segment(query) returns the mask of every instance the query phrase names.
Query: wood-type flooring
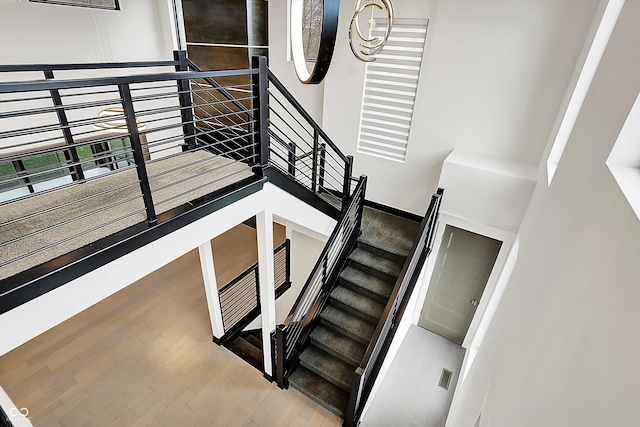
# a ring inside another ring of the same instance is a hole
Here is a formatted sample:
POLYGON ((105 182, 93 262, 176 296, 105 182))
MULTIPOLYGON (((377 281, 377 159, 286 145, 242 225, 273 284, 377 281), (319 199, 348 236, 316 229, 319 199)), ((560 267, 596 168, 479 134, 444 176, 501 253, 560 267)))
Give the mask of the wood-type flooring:
MULTIPOLYGON (((224 348, 213 343, 197 250, 195 250, 6 354, 0 357, 0 384, 18 408, 28 408, 32 424, 37 427, 75 426, 340 426, 340 419, 295 390, 282 390, 265 379, 260 372, 224 348)), ((224 270, 216 259, 217 269, 224 270)))

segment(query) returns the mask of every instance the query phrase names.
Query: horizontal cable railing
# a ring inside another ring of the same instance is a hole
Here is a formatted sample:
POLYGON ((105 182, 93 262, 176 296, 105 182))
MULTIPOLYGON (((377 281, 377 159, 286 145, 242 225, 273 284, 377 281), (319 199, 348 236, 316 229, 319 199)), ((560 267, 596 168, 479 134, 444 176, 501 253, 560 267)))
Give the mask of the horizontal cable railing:
POLYGON ((258 265, 255 264, 222 289, 219 292, 223 323, 225 333, 240 321, 253 310, 259 308, 259 290, 258 265))
MULTIPOLYGON (((228 185, 254 176, 251 166, 256 163, 256 141, 250 108, 241 114, 230 112, 237 101, 219 95, 221 91, 233 91, 233 87, 211 87, 202 83, 220 76, 237 75, 250 77, 257 71, 249 70, 210 72, 168 72, 108 77, 87 76, 92 67, 104 64, 80 64, 76 70, 73 65, 42 66, 46 80, 16 81, 0 85, 0 280, 138 224, 154 225, 162 221, 162 214, 208 195, 228 185), (87 77, 59 80, 52 73, 59 69, 69 73, 81 70, 87 77)), ((38 66, 0 66, 3 79, 36 70, 38 66)), ((149 62, 152 67, 176 67, 180 61, 149 62)), ((143 63, 107 64, 107 68, 144 67, 143 63)), ((253 94, 243 93, 249 106, 253 105, 253 94)))
MULTIPOLYGON (((295 99, 266 67, 266 58, 254 58, 254 68, 245 70, 201 71, 183 52, 176 52, 174 61, 84 64, 0 66, 0 281, 79 249, 80 258, 124 240, 210 200, 231 184, 257 182, 256 178, 274 171, 335 206, 324 213, 335 215, 345 210, 359 180, 352 176, 352 157, 344 155, 295 99)), ((62 265, 56 262, 45 267, 45 273, 62 265)), ((19 284, 11 282, 2 299, 19 284)), ((302 198, 298 187, 286 189, 302 198)), ((25 302, 27 295, 10 299, 25 302)))
POLYGON ((268 69, 267 76, 269 82, 268 97, 268 116, 270 164, 282 173, 320 196, 331 196, 326 199, 340 208, 344 207, 352 190, 352 156, 345 156, 342 152, 285 87, 268 69))
MULTIPOLYGON (((244 320, 250 320, 258 314, 260 309, 260 302, 258 269, 259 265, 255 263, 233 280, 218 291, 221 308, 225 337, 233 336, 238 325, 242 325, 244 320)), ((287 286, 290 282, 290 241, 287 239, 274 250, 274 284, 277 294, 279 289, 287 286)))
POLYGON ((280 387, 286 387, 286 381, 320 313, 326 304, 331 289, 359 234, 361 228, 367 180, 366 176, 361 176, 358 184, 322 252, 301 292, 284 324, 277 326, 275 334, 276 362, 276 379, 280 387))
POLYGON ((359 367, 355 370, 349 402, 344 419, 344 427, 357 426, 364 407, 370 394, 399 323, 426 260, 432 250, 439 216, 439 211, 444 191, 438 188, 437 193, 433 195, 426 214, 423 220, 417 237, 398 278, 394 288, 359 367))

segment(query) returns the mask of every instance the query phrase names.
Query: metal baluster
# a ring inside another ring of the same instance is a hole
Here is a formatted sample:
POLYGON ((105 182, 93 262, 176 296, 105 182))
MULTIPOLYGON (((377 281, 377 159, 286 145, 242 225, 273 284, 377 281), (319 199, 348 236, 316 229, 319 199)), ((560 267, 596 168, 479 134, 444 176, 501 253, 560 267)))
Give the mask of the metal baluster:
POLYGON ((147 173, 143 150, 141 144, 132 99, 130 87, 128 83, 124 83, 119 85, 120 94, 130 136, 130 140, 139 180, 149 224, 154 225, 158 223, 147 173))
MULTIPOLYGON (((59 91, 56 88, 49 91, 55 108, 59 123, 60 123, 65 141, 68 148, 64 150, 65 159, 75 164, 69 168, 71 175, 73 181, 85 179, 84 173, 79 161, 79 157, 75 147, 72 133, 69 127, 69 124, 59 91)), ((52 70, 44 70, 45 79, 54 79, 54 74, 52 70)))

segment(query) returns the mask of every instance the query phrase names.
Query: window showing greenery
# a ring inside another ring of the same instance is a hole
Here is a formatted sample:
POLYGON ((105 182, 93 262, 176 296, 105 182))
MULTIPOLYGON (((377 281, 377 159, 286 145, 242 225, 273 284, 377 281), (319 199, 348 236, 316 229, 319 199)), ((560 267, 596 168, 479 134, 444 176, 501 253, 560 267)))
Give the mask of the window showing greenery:
MULTIPOLYGON (((0 192, 3 192, 27 186, 29 192, 38 191, 38 186, 34 189, 32 184, 44 183, 56 186, 63 185, 65 181, 57 182, 51 182, 56 179, 71 175, 70 163, 65 156, 66 151, 70 155, 62 146, 59 151, 38 155, 26 155, 21 159, 8 162, 0 163, 0 192)), ((95 176, 105 172, 134 164, 131 146, 129 138, 119 138, 97 144, 76 146, 76 150, 82 171, 87 171, 97 168, 103 168, 97 174, 95 173, 89 176, 95 176)))
POLYGON ((34 157, 28 157, 21 160, 25 171, 29 176, 29 180, 32 182, 39 182, 49 180, 67 175, 70 173, 68 169, 64 167, 66 160, 62 152, 56 152, 34 157))
POLYGON ((14 166, 10 161, 6 163, 0 163, 0 191, 8 190, 22 185, 22 180, 14 180, 17 176, 14 166))

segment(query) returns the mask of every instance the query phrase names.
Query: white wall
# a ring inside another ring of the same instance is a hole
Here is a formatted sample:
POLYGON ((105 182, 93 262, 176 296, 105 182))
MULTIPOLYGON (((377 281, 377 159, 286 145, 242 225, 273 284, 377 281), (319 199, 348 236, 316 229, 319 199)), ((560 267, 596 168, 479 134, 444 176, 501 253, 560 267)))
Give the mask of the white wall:
POLYGON ((465 381, 458 387, 447 425, 452 427, 473 425, 481 411, 487 390, 493 389, 491 409, 483 414, 483 422, 493 427, 522 426, 637 426, 640 419, 640 369, 640 343, 636 329, 640 322, 640 223, 616 183, 605 163, 640 89, 640 59, 637 48, 640 43, 640 2, 632 0, 626 2, 585 101, 551 186, 539 185, 522 225, 518 260, 499 307, 465 381))
POLYGON ((161 60, 172 60, 171 30, 169 23, 167 0, 147 0, 121 1, 121 11, 115 11, 35 3, 24 0, 0 0, 0 55, 2 64, 60 63, 161 60))
MULTIPOLYGON (((397 18, 422 18, 429 19, 426 45, 406 163, 402 164, 364 155, 355 155, 355 174, 369 174, 368 198, 418 214, 424 214, 431 193, 435 190, 443 160, 455 148, 474 153, 537 165, 541 156, 597 6, 597 0, 524 0, 395 0, 397 18), (411 198, 398 189, 415 188, 411 198)), ((355 6, 355 0, 341 2, 338 40, 333 61, 325 82, 324 109, 324 123, 326 131, 347 154, 356 153, 364 64, 353 56, 348 46, 347 28, 355 6)))
POLYGON ((276 322, 279 324, 283 322, 288 315, 317 261, 319 256, 323 249, 327 239, 320 240, 292 229, 291 248, 291 277, 292 287, 281 298, 276 301, 276 322))
MULTIPOLYGON (((471 155, 454 150, 444 161, 438 186, 445 189, 445 195, 440 209, 441 213, 451 215, 477 224, 514 232, 518 230, 536 184, 536 168, 529 164, 511 161, 500 160, 493 157, 471 155)), ((467 229, 477 233, 478 230, 467 229)))

